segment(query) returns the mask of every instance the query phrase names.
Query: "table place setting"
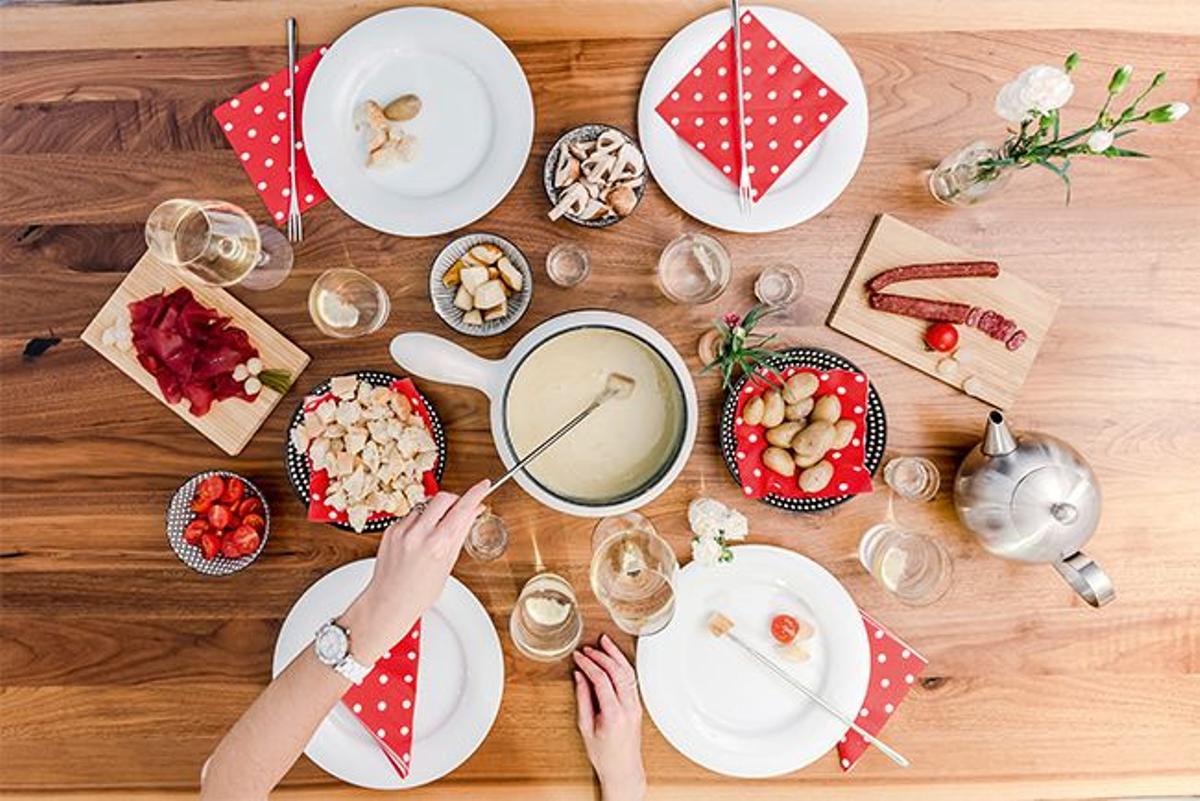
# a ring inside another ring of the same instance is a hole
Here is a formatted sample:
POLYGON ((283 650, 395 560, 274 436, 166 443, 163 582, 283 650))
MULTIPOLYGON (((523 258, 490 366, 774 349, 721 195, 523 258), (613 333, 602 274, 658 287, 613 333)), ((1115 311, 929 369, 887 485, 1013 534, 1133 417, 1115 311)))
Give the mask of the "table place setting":
MULTIPOLYGON (((935 604, 958 604, 955 536, 1003 560, 1051 565, 1091 608, 1115 600, 1113 581, 1081 549, 1099 527, 1100 481, 1082 454, 1054 434, 1010 429, 1010 414, 1039 353, 1054 337, 1058 295, 1027 280, 1001 225, 961 247, 879 211, 827 312, 822 339, 802 337, 786 311, 805 294, 805 266, 785 261, 767 263, 752 282, 741 259, 758 235, 799 226, 833 205, 860 168, 868 134, 867 90, 853 58, 831 33, 791 10, 733 2, 686 25, 663 43, 640 84, 635 128, 615 119, 538 132, 530 78, 504 39, 468 15, 424 6, 378 12, 300 57, 297 19, 286 21, 288 65, 218 104, 211 114, 262 202, 260 216, 221 200, 154 198, 145 227, 146 251, 84 330, 82 340, 232 458, 256 435, 277 449, 274 463, 239 472, 214 467, 186 476, 166 503, 165 534, 185 581, 234 597, 233 575, 282 558, 298 529, 355 546, 396 535, 467 482, 464 406, 444 391, 457 386, 486 415, 492 448, 484 468, 493 481, 463 543, 464 564, 502 563, 514 580, 503 602, 450 576, 435 603, 361 676, 343 672, 352 636, 335 622, 372 581, 377 558, 325 563, 348 550, 319 549, 320 574, 291 605, 275 640, 271 675, 277 678, 311 649, 344 653, 336 671, 354 682, 318 725, 303 754, 343 783, 379 790, 412 789, 449 776, 473 756, 497 723, 512 657, 543 664, 539 682, 565 682, 597 616, 634 640, 637 692, 656 730, 682 757, 712 773, 752 781, 792 775, 826 759, 848 774, 876 747, 872 776, 913 766, 922 731, 888 725, 920 683, 930 660, 883 621, 902 603, 911 621, 935 604), (383 235, 422 239, 433 261, 371 270, 319 267, 304 246, 350 247, 313 226, 305 239, 302 216, 327 200, 353 221, 383 235), (300 278, 298 264, 321 271, 305 292, 311 331, 362 369, 325 371, 293 393, 310 357, 227 290, 252 289, 251 301, 300 278), (890 432, 884 403, 921 404, 942 385, 958 389, 954 424, 983 427, 980 441, 945 475, 901 423, 890 432), (595 251, 636 229, 660 257, 629 275, 674 322, 668 332, 622 305, 598 309, 578 285, 615 267, 595 251), (587 573, 541 554, 517 504, 539 505, 549 520, 588 521, 587 573), (505 236, 472 227, 507 199, 526 168, 543 178, 527 219, 556 233, 542 263, 531 232, 513 226, 505 236), (871 509, 869 495, 887 496, 858 540, 856 565, 819 564, 806 536, 827 538, 848 505, 871 509), (689 218, 684 231, 620 225, 651 202, 670 202, 689 218), (931 379, 898 393, 880 353, 931 379), (910 510, 937 506, 957 528, 902 523, 910 510), (542 273, 565 310, 548 316, 532 299, 542 273), (760 536, 764 522, 799 521, 785 548, 760 536), (864 572, 884 591, 863 608, 848 590, 864 572), (532 571, 508 550, 529 539, 536 555, 532 571), (677 348, 682 335, 698 340, 699 370, 677 348), (686 527, 659 499, 689 500, 686 527), (282 399, 291 403, 284 425, 262 427, 282 399), (715 321, 704 331, 687 322, 693 305, 715 321), (541 165, 528 165, 536 134, 549 148, 541 165), (285 476, 299 505, 275 494, 285 476), (705 460, 704 483, 685 469, 705 460)), ((1044 166, 1066 181, 1071 157, 1141 158, 1123 145, 1134 128, 1182 119, 1187 105, 1139 106, 1165 73, 1125 107, 1133 68, 1118 67, 1094 123, 1063 136, 1059 126, 1080 58, 1072 53, 1062 68, 1038 65, 999 89, 995 108, 1014 128, 1004 145, 951 155, 928 176, 933 197, 950 208, 982 202, 1025 166, 1044 166)), ((178 441, 189 452, 208 447, 195 437, 178 441)), ((1019 420, 1038 420, 1037 408, 1021 407, 1019 420)))

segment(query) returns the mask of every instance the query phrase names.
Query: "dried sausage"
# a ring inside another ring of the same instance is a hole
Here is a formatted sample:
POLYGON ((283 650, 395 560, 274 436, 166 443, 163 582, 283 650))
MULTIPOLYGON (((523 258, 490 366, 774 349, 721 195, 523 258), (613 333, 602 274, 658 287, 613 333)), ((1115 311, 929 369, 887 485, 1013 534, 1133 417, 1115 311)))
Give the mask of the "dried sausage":
POLYGON ((866 284, 869 292, 877 292, 894 283, 911 280, 968 277, 981 277, 994 278, 999 275, 999 265, 993 261, 971 261, 967 262, 943 262, 906 265, 886 270, 876 275, 866 284))

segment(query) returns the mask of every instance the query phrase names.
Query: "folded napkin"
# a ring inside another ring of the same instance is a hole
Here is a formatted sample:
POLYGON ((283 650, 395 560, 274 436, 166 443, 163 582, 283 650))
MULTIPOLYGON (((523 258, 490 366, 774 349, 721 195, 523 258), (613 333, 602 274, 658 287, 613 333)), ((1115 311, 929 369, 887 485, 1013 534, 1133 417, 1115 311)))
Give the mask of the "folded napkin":
MULTIPOLYGON (((871 671, 867 693, 857 721, 858 725, 876 737, 925 669, 928 661, 866 613, 860 610, 867 632, 871 650, 871 671)), ((839 761, 844 772, 850 770, 870 746, 858 733, 849 729, 838 745, 839 761)))
POLYGON ((821 380, 815 398, 833 394, 840 400, 842 419, 851 419, 856 425, 855 435, 847 447, 830 452, 826 457, 834 467, 833 477, 824 489, 815 493, 805 493, 798 486, 799 468, 792 478, 785 477, 767 469, 761 461, 768 444, 765 439, 765 429, 762 425, 752 426, 744 422, 742 411, 746 403, 771 388, 765 381, 746 381, 739 395, 735 426, 739 480, 747 497, 760 498, 769 494, 789 498, 820 498, 872 492, 872 477, 864 468, 864 433, 868 383, 865 376, 858 372, 843 370, 822 370, 804 367, 788 367, 781 374, 784 380, 799 372, 815 374, 821 380))
MULTIPOLYGON (((239 157, 243 167, 264 202, 274 221, 278 224, 285 222, 290 203, 288 105, 288 82, 286 67, 216 108, 213 112, 225 136, 239 157)), ((312 74, 328 47, 322 46, 297 61, 295 77, 296 99, 296 181, 301 213, 325 200, 328 196, 317 182, 303 148, 302 106, 312 74)))
POLYGON ((402 779, 407 777, 411 766, 413 731, 420 650, 420 620, 409 633, 380 659, 361 685, 353 686, 343 695, 342 703, 362 724, 380 746, 382 751, 402 779))
MULTIPOLYGON (((760 199, 795 159, 809 147, 846 105, 846 101, 772 35, 752 12, 744 12, 741 18, 743 81, 747 157, 754 201, 760 199)), ((740 171, 732 28, 719 39, 656 107, 658 114, 685 140, 737 186, 740 171)))
MULTIPOLYGON (((330 482, 328 472, 324 469, 312 471, 310 462, 310 474, 308 520, 316 522, 333 522, 345 524, 348 522, 348 511, 335 509, 325 504, 326 491, 330 482)), ((391 387, 408 398, 414 410, 420 417, 428 431, 432 434, 433 430, 429 412, 411 379, 394 380, 391 387)), ((434 468, 421 476, 427 498, 437 494, 439 488, 435 472, 437 468, 436 462, 434 468)), ((333 396, 330 391, 323 394, 305 397, 304 412, 313 412, 320 403, 333 396)), ((374 512, 367 520, 374 520, 391 516, 388 512, 374 512)))

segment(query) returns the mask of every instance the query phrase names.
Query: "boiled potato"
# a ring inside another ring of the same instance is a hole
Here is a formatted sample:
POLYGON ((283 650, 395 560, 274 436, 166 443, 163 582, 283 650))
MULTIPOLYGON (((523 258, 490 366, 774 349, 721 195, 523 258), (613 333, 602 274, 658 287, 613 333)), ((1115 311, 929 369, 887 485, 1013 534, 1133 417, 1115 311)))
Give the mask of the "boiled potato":
POLYGON ((798 421, 805 420, 812 410, 814 405, 814 400, 810 397, 785 407, 785 419, 798 421))
POLYGON ((771 390, 764 394, 764 404, 765 404, 762 424, 768 428, 773 428, 784 422, 785 414, 785 404, 779 391, 775 390, 771 390))
POLYGON ((856 429, 856 425, 851 419, 838 420, 834 425, 835 431, 835 437, 831 448, 838 449, 844 448, 849 445, 854 436, 856 429))
POLYGON ((757 396, 749 401, 744 407, 742 416, 744 421, 747 425, 756 426, 762 424, 765 407, 765 402, 761 396, 757 396))
POLYGON ((801 372, 794 375, 787 380, 784 387, 783 398, 787 404, 795 404, 812 396, 816 391, 819 385, 819 381, 816 376, 810 373, 801 372))
POLYGON ((818 399, 815 403, 811 415, 814 420, 824 420, 832 424, 841 418, 841 404, 837 397, 833 395, 827 395, 818 399))
POLYGON ((810 424, 793 439, 792 446, 798 455, 803 457, 822 456, 830 449, 835 436, 835 430, 832 424, 823 420, 816 420, 810 424))
POLYGON ((802 471, 799 478, 800 489, 806 492, 813 493, 823 490, 830 482, 833 476, 834 470, 832 463, 826 460, 822 460, 815 465, 802 471))
POLYGON ((782 448, 790 448, 793 439, 798 432, 803 428, 802 424, 795 422, 784 422, 777 426, 768 430, 766 434, 766 440, 772 445, 782 448))
POLYGON ((794 475, 796 471, 796 467, 790 453, 786 450, 782 448, 772 446, 767 448, 763 454, 763 463, 769 470, 786 477, 790 477, 794 475))
POLYGON ((794 456, 794 461, 797 467, 803 469, 811 467, 824 459, 825 453, 819 453, 808 455, 803 455, 796 453, 794 456))

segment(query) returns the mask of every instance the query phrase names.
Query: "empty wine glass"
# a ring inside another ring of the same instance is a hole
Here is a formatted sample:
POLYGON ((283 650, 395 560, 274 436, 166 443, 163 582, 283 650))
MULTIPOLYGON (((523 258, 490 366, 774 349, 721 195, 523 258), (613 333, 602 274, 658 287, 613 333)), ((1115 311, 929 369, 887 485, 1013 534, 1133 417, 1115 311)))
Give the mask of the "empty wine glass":
POLYGON ((940 542, 926 535, 905 530, 891 523, 880 523, 868 529, 861 538, 859 546, 859 559, 868 572, 885 588, 902 601, 915 606, 929 605, 942 597, 949 590, 952 574, 952 564, 948 551, 940 542))
POLYGON ((613 620, 622 631, 635 635, 652 634, 664 628, 671 620, 675 607, 674 583, 678 565, 674 552, 647 518, 635 511, 618 516, 602 518, 593 531, 593 553, 590 572, 591 587, 598 600, 605 606, 613 620))

